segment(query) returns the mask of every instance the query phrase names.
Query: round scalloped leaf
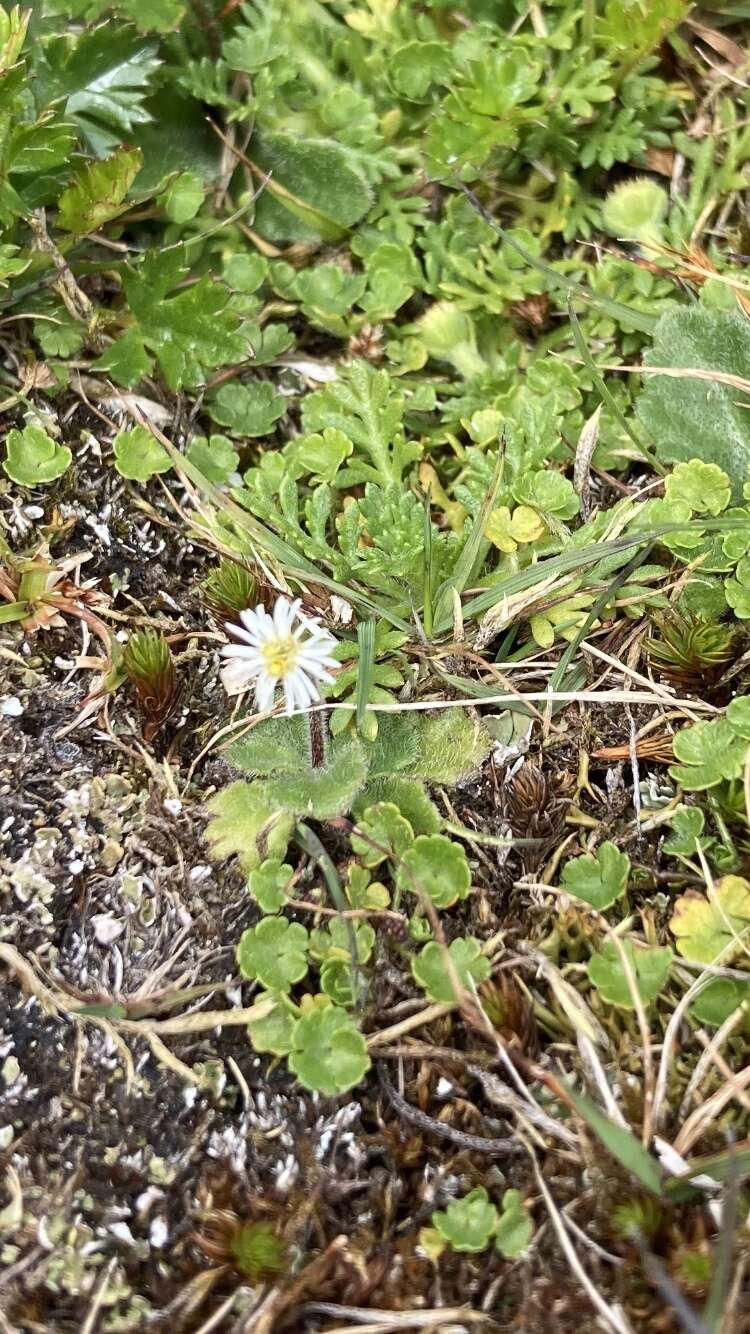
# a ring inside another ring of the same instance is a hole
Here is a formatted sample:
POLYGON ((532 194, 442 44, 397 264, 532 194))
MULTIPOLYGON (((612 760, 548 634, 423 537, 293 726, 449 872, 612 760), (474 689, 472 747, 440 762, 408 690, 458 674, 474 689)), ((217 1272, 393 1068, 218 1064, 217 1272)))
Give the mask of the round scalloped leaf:
POLYGON ((295 1024, 292 1036, 293 1047, 288 1059, 289 1067, 305 1087, 331 1097, 344 1093, 361 1081, 371 1064, 365 1041, 354 1021, 344 1009, 331 1003, 328 997, 318 997, 311 1001, 295 1024))
POLYGON ((187 451, 187 458, 207 479, 217 485, 224 485, 238 468, 239 456, 228 437, 221 434, 213 434, 208 438, 201 436, 194 438, 187 451))
POLYGON ((586 854, 567 861, 562 873, 562 887, 569 893, 581 899, 601 912, 610 907, 626 892, 630 868, 630 857, 618 850, 614 843, 607 841, 601 845, 595 854, 586 854))
POLYGON ((304 977, 308 968, 307 954, 309 938, 307 930, 301 923, 289 922, 286 918, 269 916, 255 926, 244 931, 237 947, 238 964, 244 977, 253 980, 258 979, 268 990, 286 992, 295 983, 304 977))
POLYGON ((487 1247, 499 1222, 498 1212, 484 1187, 477 1187, 462 1198, 452 1201, 445 1211, 435 1211, 432 1215, 431 1223, 456 1252, 480 1253, 487 1247))
POLYGON ((724 780, 739 777, 743 768, 746 744, 736 733, 728 717, 715 720, 703 721, 681 731, 674 737, 673 748, 675 757, 680 763, 670 766, 669 773, 686 791, 701 791, 713 787, 724 780))
POLYGON ((267 1052, 280 1056, 287 1055, 292 1047, 292 1031, 299 1013, 297 1007, 282 993, 263 992, 257 997, 252 1009, 257 1011, 257 1018, 251 1018, 248 1023, 248 1033, 255 1052, 267 1052))
POLYGON ((354 974, 351 964, 342 959, 330 958, 322 966, 320 972, 320 982, 322 990, 335 1004, 347 1008, 353 1006, 355 999, 355 981, 354 974))
MULTIPOLYGON (((642 1003, 647 1006, 659 995, 667 981, 674 952, 669 947, 635 948, 631 941, 622 941, 622 948, 628 960, 642 1003)), ((620 1008, 635 1009, 633 997, 618 949, 612 941, 608 940, 599 952, 593 955, 588 964, 588 977, 606 1002, 620 1008)))
POLYGON ((393 775, 392 777, 380 777, 369 782, 361 795, 357 797, 353 807, 354 816, 358 819, 369 806, 378 802, 387 802, 395 804, 401 814, 410 824, 415 835, 438 833, 440 826, 440 815, 433 801, 428 796, 422 783, 416 780, 393 775))
POLYGON ((521 1255, 529 1246, 534 1230, 533 1223, 524 1206, 521 1192, 516 1189, 509 1189, 503 1194, 502 1208, 495 1232, 495 1243, 498 1250, 506 1259, 514 1259, 521 1255))
POLYGON ((272 384, 267 381, 254 380, 247 383, 226 384, 219 389, 207 406, 212 419, 236 435, 253 438, 266 435, 273 431, 278 420, 286 410, 285 399, 275 391, 272 384))
POLYGON ((734 875, 728 875, 716 882, 711 898, 692 890, 677 899, 669 927, 676 939, 678 952, 685 958, 695 962, 712 964, 720 957, 724 964, 741 952, 750 927, 750 881, 734 875))
POLYGON ((716 516, 726 509, 731 497, 731 483, 726 473, 716 465, 695 458, 676 465, 671 475, 666 478, 665 492, 668 499, 682 501, 688 504, 693 513, 700 514, 706 513, 716 516))
MULTIPOLYGON (((412 972, 415 979, 425 990, 430 1000, 445 1004, 452 1004, 458 1000, 450 973, 446 964, 444 947, 435 941, 430 941, 412 961, 412 972)), ((447 950, 461 986, 471 990, 471 984, 478 984, 488 979, 490 970, 489 961, 482 955, 479 941, 471 936, 454 940, 447 950)))
POLYGON ((372 870, 388 858, 396 862, 415 840, 412 828, 394 803, 380 802, 368 807, 358 820, 357 829, 351 836, 352 849, 366 867, 372 870))
POLYGON ((274 858, 264 860, 261 866, 250 873, 247 884, 248 891, 254 898, 263 913, 271 914, 277 912, 288 902, 289 890, 294 872, 292 866, 274 858))
POLYGON ((311 932, 309 945, 311 957, 324 962, 333 957, 349 961, 352 957, 352 946, 354 946, 358 963, 364 964, 370 959, 375 943, 375 932, 368 922, 356 922, 340 917, 330 919, 328 926, 316 928, 311 932))
POLYGON ((445 835, 419 835, 402 857, 397 872, 397 884, 400 890, 415 893, 425 893, 437 908, 446 908, 468 895, 471 883, 471 873, 464 849, 445 835))
POLYGON ((113 442, 113 448, 116 470, 126 479, 144 482, 154 475, 166 472, 171 468, 171 461, 167 453, 147 428, 138 425, 132 428, 120 431, 113 442))
POLYGON ((21 430, 14 429, 8 432, 6 441, 7 455, 3 465, 5 473, 19 485, 30 487, 48 483, 62 476, 71 464, 72 456, 70 449, 55 442, 42 428, 28 425, 21 430))

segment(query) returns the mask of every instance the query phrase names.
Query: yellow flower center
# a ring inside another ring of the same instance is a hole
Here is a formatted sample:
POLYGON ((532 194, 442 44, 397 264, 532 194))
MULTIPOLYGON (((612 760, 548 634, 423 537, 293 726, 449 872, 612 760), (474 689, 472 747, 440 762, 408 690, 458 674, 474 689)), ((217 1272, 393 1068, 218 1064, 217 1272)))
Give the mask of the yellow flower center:
POLYGON ((286 678, 296 667, 300 652, 299 642, 292 636, 283 637, 279 636, 269 640, 262 645, 261 652, 264 661, 266 672, 271 676, 281 679, 286 678))

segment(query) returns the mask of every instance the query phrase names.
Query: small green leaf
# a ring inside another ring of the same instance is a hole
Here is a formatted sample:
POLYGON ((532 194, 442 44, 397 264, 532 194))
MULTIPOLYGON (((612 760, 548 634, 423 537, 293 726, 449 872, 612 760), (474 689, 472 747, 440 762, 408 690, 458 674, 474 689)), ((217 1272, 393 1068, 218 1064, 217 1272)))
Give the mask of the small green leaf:
POLYGON ((375 932, 369 924, 363 922, 354 924, 336 916, 331 920, 328 926, 314 929, 310 937, 310 956, 324 962, 334 957, 343 960, 352 960, 351 950, 354 945, 357 963, 366 963, 371 956, 375 942, 375 932))
MULTIPOLYGON (((659 995, 667 980, 674 952, 669 947, 635 948, 631 941, 622 941, 622 948, 630 965, 642 1003, 647 1006, 659 995)), ((633 997, 619 953, 613 941, 607 941, 599 952, 593 955, 588 964, 588 977, 607 1003, 626 1009, 635 1009, 633 997)))
POLYGON ((353 1005, 356 997, 354 972, 350 963, 345 960, 336 958, 330 958, 323 963, 320 972, 320 983, 323 993, 329 997, 335 1004, 347 1008, 353 1005))
POLYGON ((741 952, 743 940, 750 929, 750 882, 736 875, 728 875, 716 882, 710 898, 695 891, 690 891, 677 899, 669 927, 676 939, 678 952, 685 958, 695 962, 711 964, 720 956, 725 963, 741 952))
POLYGON ((705 462, 696 458, 677 464, 671 475, 666 478, 665 491, 667 499, 686 502, 694 513, 699 514, 707 513, 715 516, 725 510, 731 498, 731 485, 727 474, 715 464, 705 462))
POLYGON ((289 900, 289 891, 294 873, 292 867, 276 858, 269 858, 249 875, 247 885, 248 891, 254 898, 263 913, 270 914, 278 912, 289 900))
POLYGON ((108 221, 122 213, 125 207, 125 198, 143 163, 143 156, 139 148, 121 146, 109 157, 102 161, 90 162, 77 172, 72 183, 61 195, 58 204, 58 226, 80 237, 94 231, 108 221))
POLYGON ((372 881, 370 872, 357 863, 353 862, 349 865, 347 882, 345 886, 345 891, 347 899, 351 908, 377 911, 387 908, 390 902, 390 894, 385 885, 380 882, 372 881))
POLYGON ((720 718, 715 720, 700 722, 677 733, 672 744, 675 757, 680 763, 670 766, 669 773, 686 791, 702 791, 717 785, 724 780, 739 777, 742 771, 747 746, 745 741, 738 737, 728 718, 720 718))
POLYGON ((705 850, 713 840, 702 837, 705 824, 704 812, 698 806, 688 807, 681 806, 677 808, 672 818, 669 836, 664 840, 663 851, 670 855, 688 857, 695 856, 698 848, 705 850))
POLYGON ((431 1218, 432 1224, 456 1252, 480 1253, 487 1247, 498 1225, 499 1219, 497 1208, 490 1201, 485 1187, 477 1187, 462 1198, 451 1202, 445 1211, 434 1211, 431 1218))
POLYGON ((124 478, 144 482, 154 475, 168 471, 172 465, 167 453, 146 427, 139 425, 119 432, 113 443, 116 469, 124 478))
POLYGON ((276 423, 286 410, 283 397, 276 393, 270 382, 257 380, 246 384, 229 384, 222 386, 207 407, 214 421, 224 426, 236 435, 254 438, 268 434, 275 428, 276 423))
POLYGON ((341 316, 346 315, 365 290, 366 280, 364 275, 347 272, 334 262, 327 262, 301 271, 296 277, 295 288, 298 296, 312 314, 317 311, 324 315, 341 316))
POLYGON ((621 1164, 624 1168, 635 1176, 647 1190, 656 1195, 662 1195, 661 1173, 657 1163, 629 1129, 619 1125, 607 1116, 587 1097, 569 1090, 570 1097, 579 1113, 595 1133, 605 1147, 621 1164))
POLYGON ((414 834, 430 834, 438 832, 440 825, 440 817, 435 805, 428 796, 422 783, 418 781, 395 776, 375 778, 369 782, 361 796, 357 798, 353 808, 355 819, 359 817, 369 805, 379 802, 386 802, 395 804, 404 818, 410 823, 414 834))
POLYGON ((184 171, 175 176, 159 198, 169 221, 179 224, 185 223, 195 217, 204 202, 204 184, 201 176, 196 171, 184 171))
POLYGON ((28 425, 21 430, 11 429, 6 438, 7 456, 3 464, 4 470, 11 479, 20 485, 32 487, 50 482, 63 475, 72 462, 71 449, 57 443, 41 428, 28 425))
POLYGON ((397 870, 397 884, 400 890, 415 893, 425 893, 437 908, 446 908, 468 895, 471 883, 471 873, 465 851, 461 846, 442 834, 419 835, 404 854, 397 870))
POLYGON ((358 820, 358 827, 351 837, 352 849, 366 868, 375 868, 388 858, 397 863, 402 854, 414 842, 414 834, 408 821, 401 815, 397 806, 387 802, 381 802, 367 808, 358 820))
POLYGON ((239 456, 228 437, 220 434, 213 434, 208 438, 200 436, 193 439, 187 452, 187 458, 208 480, 218 486, 224 485, 237 470, 239 463, 239 456))
POLYGON ((627 855, 619 851, 614 843, 607 841, 602 844, 595 854, 586 854, 567 861, 562 873, 562 886, 569 893, 583 900, 602 912, 611 906, 626 892, 631 862, 627 855))
POLYGON ((301 1017, 295 1023, 292 1036, 293 1048, 289 1056, 289 1067, 305 1087, 331 1097, 344 1093, 361 1081, 371 1064, 365 1041, 354 1021, 344 1009, 331 1003, 329 997, 307 998, 301 1017))
POLYGON ((727 708, 726 717, 737 737, 750 743, 750 696, 741 696, 732 700, 727 708))
MULTIPOLYGON (((741 1004, 750 1005, 750 978, 746 981, 724 978, 714 978, 703 988, 690 1007, 690 1012, 699 1023, 719 1028, 741 1004)), ((743 1029, 746 1031, 747 1020, 743 1029)))
MULTIPOLYGON (((430 941, 412 961, 412 972, 416 980, 425 990, 430 1000, 445 1004, 455 1003, 458 999, 444 957, 444 947, 435 941, 430 941)), ((448 952, 460 984, 471 990, 470 983, 481 983, 488 978, 490 970, 489 962, 481 953, 480 943, 472 936, 464 938, 458 938, 451 943, 448 952)))
POLYGON ((151 369, 152 362, 141 337, 136 329, 131 328, 109 346, 93 364, 93 369, 106 372, 119 384, 129 388, 135 387, 151 369))
POLYGON ((495 1231, 495 1243, 497 1248, 506 1259, 514 1259, 520 1256, 529 1246, 534 1230, 532 1221, 524 1207, 521 1192, 515 1189, 509 1189, 503 1194, 502 1208, 495 1231))
POLYGON ((268 990, 287 992, 293 984, 304 977, 308 968, 307 954, 309 938, 307 930, 301 923, 291 922, 282 917, 267 916, 258 925, 243 932, 237 948, 238 963, 243 976, 250 979, 258 979, 268 990))
POLYGON ((246 294, 252 294, 260 288, 268 275, 268 262, 261 254, 248 254, 238 253, 227 260, 224 267, 224 279, 228 286, 236 291, 246 294))
POLYGON ((283 992, 262 992, 257 997, 252 1009, 258 1011, 258 1017, 249 1019, 248 1024, 248 1035, 256 1052, 269 1052, 275 1055, 285 1056, 292 1050, 292 1034, 294 1025, 299 1013, 298 1009, 283 992))

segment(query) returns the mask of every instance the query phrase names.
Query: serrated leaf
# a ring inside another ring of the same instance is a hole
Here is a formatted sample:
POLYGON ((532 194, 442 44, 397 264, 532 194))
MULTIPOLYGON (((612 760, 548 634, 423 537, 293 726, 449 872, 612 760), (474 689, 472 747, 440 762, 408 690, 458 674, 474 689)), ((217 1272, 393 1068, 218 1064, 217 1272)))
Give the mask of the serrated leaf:
POLYGON ((22 430, 13 429, 8 433, 6 441, 7 455, 3 464, 4 471, 14 481, 20 485, 32 487, 50 482, 63 475, 72 462, 72 455, 69 448, 54 441, 43 429, 28 425, 22 430))
POLYGON ((211 818, 206 829, 206 836, 213 858, 221 860, 237 854, 244 871, 248 874, 269 856, 281 859, 286 851, 295 820, 294 815, 286 811, 280 811, 276 802, 269 800, 263 784, 238 781, 220 790, 206 805, 211 818))
POLYGON ((125 198, 142 165, 143 157, 140 149, 122 146, 103 161, 89 163, 75 175, 73 182, 60 197, 58 205, 58 225, 78 237, 97 230, 105 223, 123 212, 125 198))
POLYGON ((117 384, 130 388, 135 387, 151 369, 151 359, 137 330, 129 329, 110 345, 93 364, 93 369, 103 371, 111 375, 117 384))
POLYGON ((690 891, 677 899, 669 927, 676 939, 678 952, 690 961, 712 964, 720 955, 723 963, 735 957, 742 951, 742 944, 750 929, 750 882, 740 877, 729 874, 715 883, 710 898, 696 891, 690 891))
POLYGON ((43 57, 36 69, 37 94, 41 107, 62 98, 65 118, 74 121, 96 155, 103 157, 132 137, 135 128, 150 121, 151 117, 145 106, 153 77, 160 63, 152 46, 146 45, 127 24, 117 29, 108 24, 81 34, 75 39, 68 35, 55 38, 43 48, 43 57))
POLYGON ((395 804, 404 818, 409 822, 414 834, 427 834, 438 833, 440 826, 440 818, 437 808, 428 796, 422 783, 393 774, 392 778, 385 776, 372 779, 368 782, 362 794, 355 801, 353 811, 355 818, 359 818, 364 810, 370 805, 380 802, 387 802, 395 804))

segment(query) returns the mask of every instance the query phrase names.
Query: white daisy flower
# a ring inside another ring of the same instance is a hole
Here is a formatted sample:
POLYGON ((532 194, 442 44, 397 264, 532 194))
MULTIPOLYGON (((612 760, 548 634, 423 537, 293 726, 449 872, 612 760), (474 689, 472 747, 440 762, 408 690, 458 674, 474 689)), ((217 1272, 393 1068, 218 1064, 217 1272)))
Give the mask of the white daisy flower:
POLYGON ((300 612, 301 600, 290 601, 281 595, 276 601, 272 616, 262 605, 238 613, 242 625, 227 625, 226 630, 241 642, 222 647, 222 656, 229 660, 221 673, 223 683, 229 695, 240 694, 254 684, 256 707, 260 713, 272 708, 277 684, 283 687, 286 714, 305 709, 320 698, 320 683, 331 683, 335 678, 328 669, 339 666, 330 654, 337 641, 319 624, 319 620, 300 612))

